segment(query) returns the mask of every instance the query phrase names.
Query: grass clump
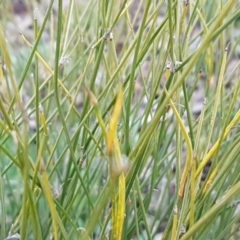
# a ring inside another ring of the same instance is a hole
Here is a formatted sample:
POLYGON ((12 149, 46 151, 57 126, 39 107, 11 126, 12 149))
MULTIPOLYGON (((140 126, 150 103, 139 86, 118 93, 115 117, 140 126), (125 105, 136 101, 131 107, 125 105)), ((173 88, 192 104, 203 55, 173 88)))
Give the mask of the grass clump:
POLYGON ((0 40, 1 67, 0 72, 0 110, 1 114, 0 125, 0 193, 1 212, 0 239, 102 239, 239 239, 240 214, 238 210, 240 185, 239 164, 239 141, 238 124, 240 117, 239 102, 239 36, 238 29, 240 13, 237 1, 138 1, 71 1, 67 4, 59 0, 57 6, 51 2, 26 1, 24 10, 20 14, 13 3, 1 2, 0 9, 1 13, 0 40), (29 21, 30 36, 24 28, 18 31, 23 25, 11 27, 10 23, 24 18, 32 16, 29 21))

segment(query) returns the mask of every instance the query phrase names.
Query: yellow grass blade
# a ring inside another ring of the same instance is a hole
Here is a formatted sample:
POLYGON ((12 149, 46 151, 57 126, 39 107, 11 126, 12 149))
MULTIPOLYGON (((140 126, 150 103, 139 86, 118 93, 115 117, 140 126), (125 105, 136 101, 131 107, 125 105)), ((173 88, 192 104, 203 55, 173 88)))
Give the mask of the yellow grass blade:
POLYGON ((119 143, 117 136, 117 126, 118 122, 121 112, 123 100, 123 92, 121 88, 118 94, 114 108, 112 116, 110 120, 109 126, 109 130, 107 136, 107 148, 108 154, 110 158, 110 173, 113 181, 118 180, 118 188, 113 197, 112 198, 112 216, 113 232, 113 236, 114 240, 119 240, 121 239, 124 220, 125 206, 125 176, 124 174, 120 148, 119 143))
POLYGON ((109 130, 107 138, 107 149, 109 156, 112 156, 114 151, 114 139, 116 138, 117 124, 120 116, 123 100, 123 92, 121 88, 118 94, 114 109, 110 122, 109 126, 109 130))

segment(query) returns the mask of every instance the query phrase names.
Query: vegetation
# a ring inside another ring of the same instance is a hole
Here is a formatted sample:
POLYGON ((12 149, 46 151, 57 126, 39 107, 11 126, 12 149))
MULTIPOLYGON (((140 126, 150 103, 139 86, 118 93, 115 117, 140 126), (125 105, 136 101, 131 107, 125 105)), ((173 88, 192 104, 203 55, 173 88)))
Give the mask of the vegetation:
POLYGON ((239 40, 240 8, 238 0, 208 1, 204 0, 186 1, 173 0, 72 1, 66 6, 59 0, 55 7, 52 0, 44 2, 27 1, 27 15, 32 14, 29 37, 23 29, 15 41, 11 41, 14 33, 18 31, 17 27, 9 34, 8 24, 17 17, 5 9, 11 9, 11 1, 1 1, 0 42, 1 67, 0 72, 0 170, 0 239, 183 239, 239 239, 240 215, 238 206, 240 195, 240 139, 238 123, 240 119, 239 90, 240 86, 239 69, 239 40), (43 20, 38 16, 44 13, 43 20))

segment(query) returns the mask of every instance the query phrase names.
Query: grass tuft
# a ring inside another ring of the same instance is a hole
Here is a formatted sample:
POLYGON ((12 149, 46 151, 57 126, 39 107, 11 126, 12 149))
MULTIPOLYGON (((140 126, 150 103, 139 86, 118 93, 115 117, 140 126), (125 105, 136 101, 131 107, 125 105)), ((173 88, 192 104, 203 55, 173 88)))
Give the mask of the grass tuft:
POLYGON ((44 1, 0 1, 0 215, 0 239, 154 239, 239 239, 240 214, 238 205, 240 196, 239 127, 240 114, 239 95, 240 82, 239 73, 239 2, 235 0, 207 1, 153 1, 149 0, 97 1, 44 1))

